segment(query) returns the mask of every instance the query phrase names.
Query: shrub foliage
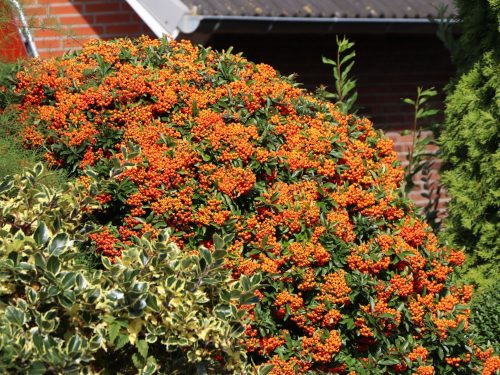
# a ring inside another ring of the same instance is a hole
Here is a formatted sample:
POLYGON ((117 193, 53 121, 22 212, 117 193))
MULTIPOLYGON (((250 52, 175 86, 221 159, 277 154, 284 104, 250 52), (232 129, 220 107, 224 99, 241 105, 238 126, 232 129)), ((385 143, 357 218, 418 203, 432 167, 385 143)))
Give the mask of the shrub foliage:
POLYGON ((90 266, 88 258, 81 257, 88 251, 90 223, 82 217, 82 212, 93 206, 82 185, 68 184, 65 191, 49 189, 39 182, 42 169, 39 164, 36 170, 5 179, 0 186, 0 372, 5 373, 26 373, 33 374, 56 373, 132 373, 151 374, 159 370, 163 373, 194 373, 198 370, 213 373, 244 371, 246 354, 239 340, 244 332, 246 311, 235 307, 251 302, 258 276, 232 281, 229 272, 222 267, 225 252, 223 239, 215 236, 215 252, 203 248, 196 254, 185 253, 169 239, 169 231, 163 230, 154 239, 134 238, 131 246, 124 246, 121 257, 112 262, 106 257, 100 270, 90 266))
POLYGON ((479 0, 475 1, 461 0, 455 0, 461 30, 460 37, 456 40, 452 40, 449 46, 451 50, 453 60, 458 69, 458 73, 462 74, 470 70, 481 57, 488 51, 495 51, 497 60, 499 58, 500 32, 499 26, 500 22, 500 2, 497 0, 479 0))
MULTIPOLYGON (((26 126, 23 133, 26 146, 46 148, 46 161, 79 177, 84 184, 98 186, 93 193, 103 206, 93 214, 104 227, 92 238, 99 252, 114 259, 124 256, 134 237, 158 238, 165 227, 173 227, 173 240, 188 254, 201 243, 214 252, 213 234, 232 235, 225 262, 234 277, 261 275, 263 284, 255 294, 259 302, 248 309, 252 321, 246 328, 244 344, 253 362, 274 364, 273 374, 312 373, 365 373, 467 374, 478 370, 491 353, 477 351, 468 339, 468 303, 472 288, 458 286, 453 280, 453 270, 464 261, 463 253, 439 246, 430 229, 415 216, 412 205, 398 191, 403 175, 390 141, 374 130, 369 120, 341 113, 335 106, 300 89, 291 78, 283 77, 268 65, 250 63, 241 56, 225 52, 220 53, 183 42, 142 39, 135 41, 90 42, 81 51, 56 60, 34 61, 18 74, 15 89, 26 126)), ((491 357, 484 368, 493 369, 498 358, 491 357)))
POLYGON ((450 241, 465 247, 469 255, 467 264, 469 271, 468 278, 481 285, 491 283, 498 278, 500 259, 500 219, 499 215, 500 207, 499 199, 500 191, 500 152, 499 148, 500 138, 500 64, 494 58, 491 53, 487 53, 475 66, 471 71, 463 76, 446 102, 446 124, 440 142, 444 163, 443 181, 451 197, 446 232, 450 241))
POLYGON ((497 353, 500 348, 500 304, 497 297, 500 295, 500 287, 498 283, 496 283, 481 291, 481 293, 475 293, 471 305, 471 321, 472 329, 477 336, 475 340, 479 344, 488 345, 492 345, 497 353))

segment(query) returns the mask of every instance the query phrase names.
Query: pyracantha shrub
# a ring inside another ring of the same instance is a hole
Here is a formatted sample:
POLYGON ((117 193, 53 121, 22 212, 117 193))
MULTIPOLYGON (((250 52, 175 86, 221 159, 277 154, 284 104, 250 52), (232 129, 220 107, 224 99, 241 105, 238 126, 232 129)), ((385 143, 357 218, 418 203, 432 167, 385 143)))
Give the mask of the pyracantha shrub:
POLYGON ((26 124, 23 133, 26 146, 46 148, 46 161, 99 188, 94 193, 104 207, 93 214, 106 228, 92 238, 102 254, 116 258, 135 235, 155 237, 166 227, 176 228, 172 236, 185 253, 195 250, 200 243, 213 250, 212 235, 234 235, 225 263, 235 277, 262 275, 263 285, 256 293, 258 302, 248 310, 253 321, 246 327, 245 346, 253 362, 274 364, 273 374, 313 373, 366 374, 468 374, 482 370, 482 362, 489 360, 484 374, 492 374, 499 359, 476 349, 469 339, 468 306, 472 288, 454 283, 453 270, 465 260, 461 252, 441 247, 429 228, 417 218, 410 203, 402 198, 399 188, 403 175, 390 141, 374 130, 369 120, 340 113, 332 103, 323 101, 301 89, 291 78, 283 77, 267 64, 253 64, 239 55, 193 46, 188 42, 144 39, 88 42, 81 51, 56 59, 30 62, 17 76, 18 107, 26 124))
POLYGON ((250 372, 241 338, 245 330, 246 310, 236 308, 252 302, 259 276, 245 277, 235 281, 224 267, 224 239, 215 236, 215 251, 202 248, 195 254, 186 253, 170 240, 169 230, 162 230, 155 239, 134 238, 132 245, 123 248, 121 257, 112 262, 106 257, 100 268, 93 267, 89 259, 81 256, 90 250, 89 231, 92 227, 83 214, 94 205, 81 184, 67 184, 64 190, 48 188, 42 182, 42 169, 39 164, 35 170, 0 181, 0 373, 5 374, 90 374, 102 373, 181 374, 201 372, 213 374, 250 372))

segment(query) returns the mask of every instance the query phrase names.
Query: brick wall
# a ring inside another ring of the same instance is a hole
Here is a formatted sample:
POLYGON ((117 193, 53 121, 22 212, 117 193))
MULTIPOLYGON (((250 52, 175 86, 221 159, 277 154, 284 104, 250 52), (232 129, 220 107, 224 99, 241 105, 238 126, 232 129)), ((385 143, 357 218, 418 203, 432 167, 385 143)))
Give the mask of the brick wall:
POLYGON ((81 47, 83 43, 93 38, 108 39, 125 36, 134 37, 144 34, 153 35, 148 27, 124 0, 25 0, 23 6, 34 36, 34 40, 41 57, 48 57, 61 54, 65 51, 81 47))
MULTIPOLYGON (((449 201, 446 191, 443 187, 439 185, 439 171, 441 164, 439 160, 435 159, 428 171, 417 173, 413 179, 415 186, 408 196, 418 207, 425 207, 431 204, 437 203, 438 217, 440 221, 446 214, 446 206, 449 201)), ((388 137, 393 140, 395 150, 402 165, 407 167, 408 163, 408 155, 412 145, 412 135, 402 135, 400 131, 394 131, 390 130, 384 132, 388 137)), ((434 153, 438 151, 438 147, 433 144, 427 147, 426 151, 430 153, 434 153)), ((421 137, 433 136, 430 131, 423 131, 421 137)))

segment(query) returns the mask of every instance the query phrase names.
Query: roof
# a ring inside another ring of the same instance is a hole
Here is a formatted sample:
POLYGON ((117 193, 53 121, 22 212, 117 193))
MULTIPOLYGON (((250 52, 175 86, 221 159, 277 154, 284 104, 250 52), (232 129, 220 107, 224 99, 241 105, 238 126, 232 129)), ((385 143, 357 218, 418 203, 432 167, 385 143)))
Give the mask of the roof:
POLYGON ((429 18, 440 18, 439 6, 447 6, 446 17, 456 13, 453 0, 160 0, 125 0, 130 5, 158 37, 166 33, 176 38, 181 33, 185 36, 196 32, 200 37, 216 33, 344 33, 378 32, 389 33, 435 33, 437 27, 435 22, 431 22, 429 18))
POLYGON ((453 0, 182 0, 190 10, 191 15, 208 16, 280 17, 341 18, 409 18, 413 19, 418 18, 438 17, 438 5, 448 5, 448 12, 455 10, 453 0))

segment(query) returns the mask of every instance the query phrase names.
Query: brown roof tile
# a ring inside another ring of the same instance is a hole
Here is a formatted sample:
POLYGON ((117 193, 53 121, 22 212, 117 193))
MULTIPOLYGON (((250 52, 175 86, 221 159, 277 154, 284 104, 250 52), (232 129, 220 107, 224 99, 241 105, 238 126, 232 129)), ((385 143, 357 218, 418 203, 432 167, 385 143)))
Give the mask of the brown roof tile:
POLYGON ((356 18, 425 18, 438 16, 437 5, 448 5, 448 12, 454 12, 453 0, 182 0, 196 15, 209 16, 254 16, 283 17, 356 18))

